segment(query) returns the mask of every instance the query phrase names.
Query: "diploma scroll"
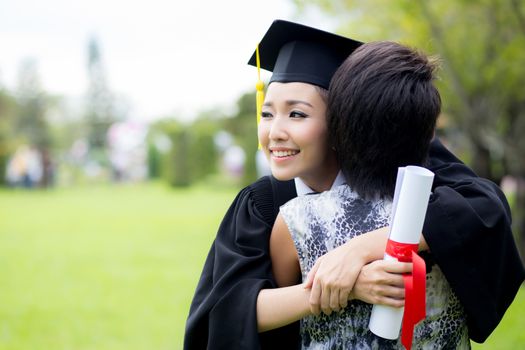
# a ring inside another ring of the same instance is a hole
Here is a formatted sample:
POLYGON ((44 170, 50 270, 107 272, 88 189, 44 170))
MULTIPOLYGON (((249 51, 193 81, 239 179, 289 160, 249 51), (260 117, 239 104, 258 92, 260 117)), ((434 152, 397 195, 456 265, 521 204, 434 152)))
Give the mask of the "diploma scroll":
POLYGON ((386 339, 398 339, 402 321, 403 323, 402 343, 409 349, 411 345, 414 324, 425 317, 425 268, 424 261, 416 254, 425 217, 434 176, 432 172, 425 168, 414 166, 399 168, 397 178, 392 211, 389 239, 384 258, 385 260, 414 261, 413 275, 404 276, 405 284, 405 308, 395 308, 382 305, 374 305, 371 314, 369 328, 375 334, 386 339))

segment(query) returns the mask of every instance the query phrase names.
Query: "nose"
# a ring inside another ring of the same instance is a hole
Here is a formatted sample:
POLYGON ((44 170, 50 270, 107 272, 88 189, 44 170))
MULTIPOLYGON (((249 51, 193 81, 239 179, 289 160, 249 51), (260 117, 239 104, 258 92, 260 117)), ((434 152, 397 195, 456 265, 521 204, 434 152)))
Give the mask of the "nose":
POLYGON ((269 134, 269 139, 273 141, 283 140, 287 140, 288 138, 288 133, 286 127, 286 122, 285 118, 282 118, 278 116, 277 116, 273 118, 269 134))

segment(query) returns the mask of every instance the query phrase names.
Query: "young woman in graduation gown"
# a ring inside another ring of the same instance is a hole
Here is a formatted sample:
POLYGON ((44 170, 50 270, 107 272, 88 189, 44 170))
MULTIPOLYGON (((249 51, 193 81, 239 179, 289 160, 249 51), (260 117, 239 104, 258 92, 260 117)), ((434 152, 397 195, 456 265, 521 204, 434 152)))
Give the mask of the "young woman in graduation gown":
MULTIPOLYGON (((435 139, 431 143, 428 168, 436 174, 423 230, 423 236, 437 262, 466 311, 470 339, 482 343, 498 324, 514 297, 525 275, 510 229, 510 209, 503 193, 493 182, 480 178, 435 139)), ((300 347, 298 323, 262 333, 258 333, 256 309, 257 298, 261 290, 275 287, 269 255, 269 237, 280 206, 292 198, 305 193, 304 181, 292 179, 312 175, 307 172, 297 172, 279 180, 271 176, 264 177, 240 191, 224 217, 210 250, 194 295, 186 325, 184 349, 291 349, 300 347)), ((361 43, 287 21, 275 21, 260 44, 261 67, 274 72, 269 82, 303 82, 327 89, 332 75, 340 63, 361 43)), ((316 192, 330 189, 331 185, 323 188, 313 188, 316 192)), ((255 66, 255 56, 249 62, 255 66)))

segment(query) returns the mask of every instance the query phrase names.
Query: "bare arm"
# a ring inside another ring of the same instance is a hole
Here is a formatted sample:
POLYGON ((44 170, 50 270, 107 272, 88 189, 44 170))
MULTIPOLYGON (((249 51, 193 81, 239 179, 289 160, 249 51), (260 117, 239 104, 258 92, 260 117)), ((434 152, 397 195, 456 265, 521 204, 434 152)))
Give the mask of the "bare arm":
POLYGON ((404 287, 403 273, 408 273, 412 271, 412 263, 399 262, 394 260, 377 260, 366 265, 362 268, 350 295, 350 299, 357 299, 370 304, 380 304, 395 307, 400 307, 404 305, 404 298, 405 294, 404 287))
POLYGON ((340 307, 346 307, 351 292, 362 268, 365 264, 383 258, 388 234, 388 228, 384 227, 361 235, 353 238, 346 243, 322 256, 318 259, 309 273, 305 282, 305 287, 313 289, 310 298, 311 309, 314 314, 318 314, 322 310, 325 314, 330 314, 332 310, 339 310, 340 307))
POLYGON ((341 247, 337 248, 320 258, 308 276, 309 280, 318 277, 317 297, 312 298, 310 289, 303 284, 297 284, 300 280, 300 267, 296 249, 287 226, 279 213, 273 228, 270 240, 270 253, 274 277, 280 288, 272 289, 264 289, 259 293, 257 301, 257 319, 259 332, 263 332, 289 324, 313 313, 318 314, 321 309, 327 314, 346 306, 349 299, 355 298, 368 302, 374 302, 392 306, 401 306, 404 301, 398 297, 403 294, 402 287, 398 281, 401 276, 392 274, 410 271, 411 264, 393 262, 364 266, 370 262, 382 259, 388 233, 388 228, 379 229, 354 238, 341 247), (322 284, 324 275, 330 278, 337 277, 328 284, 322 284), (356 290, 351 294, 352 288, 357 278, 356 290), (343 283, 343 287, 337 288, 343 283), (321 274, 317 275, 320 269, 321 274))
POLYGON ((309 299, 310 291, 304 288, 302 284, 292 286, 272 289, 264 289, 260 291, 257 300, 257 320, 259 333, 281 327, 296 321, 306 316, 311 314, 310 310, 309 299))
POLYGON ((272 263, 272 270, 278 286, 281 287, 290 286, 296 284, 301 281, 301 274, 299 261, 296 249, 287 225, 286 224, 280 213, 279 212, 273 227, 270 238, 270 255, 272 263))
POLYGON ((281 215, 279 214, 274 225, 270 238, 270 255, 272 262, 272 267, 275 280, 280 288, 260 290, 257 300, 257 321, 259 333, 281 327, 296 321, 310 314, 310 307, 309 302, 310 290, 304 288, 302 284, 297 284, 300 280, 300 267, 296 249, 288 229, 281 215))
MULTIPOLYGON (((399 290, 393 291, 383 277, 387 274, 394 273, 401 268, 405 270, 411 268, 406 265, 398 266, 393 262, 374 265, 367 267, 368 274, 360 276, 361 271, 365 265, 377 260, 382 260, 388 237, 388 226, 365 233, 350 240, 341 246, 327 253, 318 259, 309 273, 304 284, 306 288, 311 288, 310 302, 312 313, 317 314, 322 310, 325 314, 330 314, 332 310, 336 311, 346 306, 349 298, 356 298, 368 302, 372 301, 391 306, 398 306, 399 303, 389 296, 398 296, 399 290), (355 283, 360 283, 358 294, 351 294, 355 283), (379 290, 383 293, 383 297, 378 297, 379 290), (378 273, 370 273, 372 267, 378 273), (370 291, 367 296, 364 290, 370 291)), ((422 234, 418 250, 428 250, 428 246, 422 234)))

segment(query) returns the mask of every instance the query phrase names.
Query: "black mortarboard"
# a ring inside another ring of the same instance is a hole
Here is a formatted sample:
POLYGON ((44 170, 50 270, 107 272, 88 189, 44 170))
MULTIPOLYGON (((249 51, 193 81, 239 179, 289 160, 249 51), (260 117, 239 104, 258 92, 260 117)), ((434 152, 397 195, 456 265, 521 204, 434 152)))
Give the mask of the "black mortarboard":
MULTIPOLYGON (((328 89, 331 78, 340 65, 356 48, 362 44, 361 42, 300 24, 282 20, 275 20, 270 27, 259 44, 260 68, 273 72, 270 82, 301 82, 310 83, 328 89)), ((254 53, 247 64, 256 66, 256 53, 254 53)))

